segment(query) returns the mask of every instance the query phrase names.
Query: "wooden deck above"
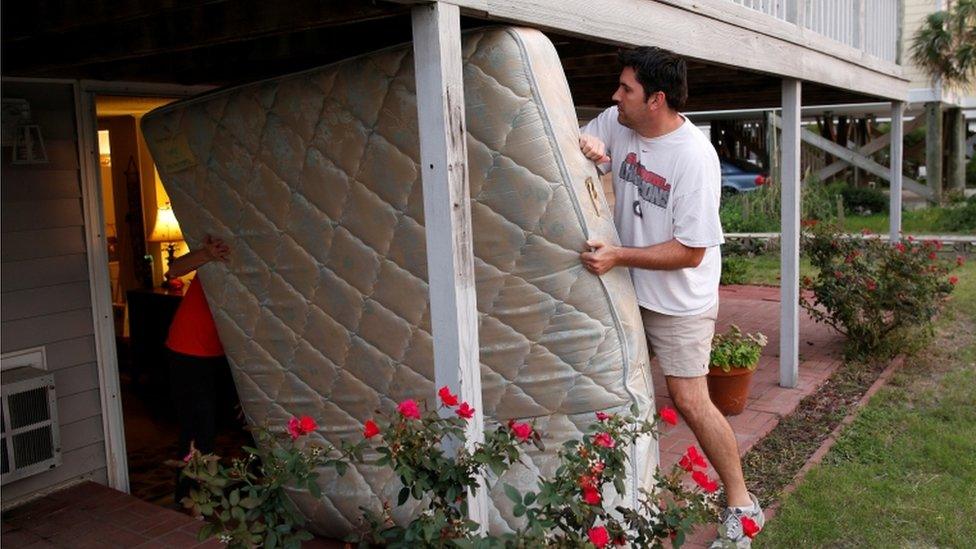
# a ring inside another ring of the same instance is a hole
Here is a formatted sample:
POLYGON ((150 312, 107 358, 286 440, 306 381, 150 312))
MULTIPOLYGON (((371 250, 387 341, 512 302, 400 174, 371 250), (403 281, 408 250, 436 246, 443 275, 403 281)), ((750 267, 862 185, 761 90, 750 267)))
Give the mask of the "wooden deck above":
MULTIPOLYGON (((300 70, 411 40, 409 9, 415 1, 297 0, 281 3, 252 0, 121 1, 123 0, 3 2, 2 56, 5 76, 11 76, 224 85, 253 80, 300 70)), ((462 27, 471 28, 494 23, 522 24, 544 29, 558 47, 578 106, 607 106, 619 72, 614 51, 622 45, 655 45, 671 49, 690 58, 691 99, 687 110, 737 109, 779 107, 781 77, 804 80, 804 104, 837 104, 908 98, 901 67, 798 25, 729 0, 547 0, 449 0, 462 7, 462 27)))

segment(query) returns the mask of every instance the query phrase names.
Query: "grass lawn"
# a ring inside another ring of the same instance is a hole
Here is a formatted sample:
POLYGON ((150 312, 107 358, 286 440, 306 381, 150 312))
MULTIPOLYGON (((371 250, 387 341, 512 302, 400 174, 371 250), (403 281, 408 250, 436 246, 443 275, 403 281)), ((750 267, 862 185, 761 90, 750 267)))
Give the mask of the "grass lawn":
MULTIPOLYGON (((766 254, 741 258, 740 264, 744 267, 740 284, 779 286, 780 266, 780 255, 776 254, 766 254)), ((800 276, 809 276, 814 277, 818 270, 811 265, 809 259, 801 256, 800 263, 800 276)))
POLYGON ((976 354, 976 260, 954 272, 961 280, 937 326, 936 336, 924 350, 907 359, 904 366, 874 398, 845 432, 820 466, 811 471, 795 493, 788 497, 779 513, 756 540, 755 547, 973 547, 976 536, 976 354))
MULTIPOLYGON (((938 228, 938 222, 941 214, 938 208, 925 208, 918 210, 902 212, 902 232, 906 234, 954 234, 938 228)), ((865 216, 847 215, 845 219, 844 230, 851 232, 857 232, 866 229, 876 233, 887 234, 889 230, 889 216, 885 213, 880 213, 865 216)))

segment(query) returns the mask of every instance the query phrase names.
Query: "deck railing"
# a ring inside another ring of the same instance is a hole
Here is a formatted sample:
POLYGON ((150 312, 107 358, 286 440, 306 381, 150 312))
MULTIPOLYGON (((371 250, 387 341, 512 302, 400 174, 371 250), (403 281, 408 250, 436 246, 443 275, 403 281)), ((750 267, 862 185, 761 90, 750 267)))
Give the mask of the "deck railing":
POLYGON ((898 47, 899 35, 899 2, 895 0, 728 0, 782 20, 790 22, 884 60, 899 63, 898 47))

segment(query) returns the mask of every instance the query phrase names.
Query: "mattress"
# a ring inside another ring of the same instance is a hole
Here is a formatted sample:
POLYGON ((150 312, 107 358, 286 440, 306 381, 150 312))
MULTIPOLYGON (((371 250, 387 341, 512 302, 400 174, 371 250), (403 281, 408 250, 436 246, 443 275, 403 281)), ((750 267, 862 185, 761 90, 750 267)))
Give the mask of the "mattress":
MULTIPOLYGON (((312 437, 321 441, 359 440, 365 420, 409 397, 434 403, 435 392, 412 48, 408 44, 316 69, 215 92, 162 107, 145 116, 142 128, 186 239, 193 248, 209 233, 228 241, 233 253, 229 263, 206 265, 199 273, 225 347, 246 417, 254 425, 283 426, 292 415, 310 414, 321 425, 312 437)), ((488 429, 511 418, 530 419, 547 435, 545 451, 529 450, 524 463, 501 480, 525 488, 534 487, 537 475, 554 471, 556 453, 563 441, 581 437, 597 411, 620 412, 636 405, 642 415, 654 413, 648 356, 633 288, 626 268, 598 277, 583 270, 578 257, 588 238, 618 241, 594 166, 578 150, 579 130, 568 86, 553 45, 540 31, 504 27, 472 31, 463 35, 463 63, 472 225, 484 414, 488 429)), ((321 471, 321 499, 296 489, 290 494, 318 534, 344 536, 358 525, 362 506, 378 509, 383 501, 395 502, 399 486, 391 471, 360 464, 341 477, 330 470, 321 471)), ((649 480, 658 457, 655 443, 649 439, 633 450, 630 491, 649 480)), ((491 479, 491 531, 506 531, 518 524, 497 479, 491 479)), ((403 522, 417 510, 415 501, 393 512, 403 522)))

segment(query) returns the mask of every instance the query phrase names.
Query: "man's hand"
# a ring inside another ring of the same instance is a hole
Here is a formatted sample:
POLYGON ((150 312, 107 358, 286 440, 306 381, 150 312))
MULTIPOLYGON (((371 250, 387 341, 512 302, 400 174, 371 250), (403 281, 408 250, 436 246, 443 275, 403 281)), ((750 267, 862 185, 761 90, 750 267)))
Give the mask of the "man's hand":
POLYGON ((585 243, 591 250, 581 253, 581 261, 587 270, 599 276, 607 272, 614 267, 619 264, 617 251, 616 247, 597 240, 589 240, 585 243))
POLYGON ((610 161, 610 157, 606 155, 606 146, 601 140, 594 136, 586 134, 581 134, 579 143, 582 153, 590 160, 598 164, 602 164, 610 161))
POLYGON ((214 260, 226 262, 229 260, 230 248, 222 239, 214 237, 208 234, 205 238, 203 249, 209 262, 214 260))

